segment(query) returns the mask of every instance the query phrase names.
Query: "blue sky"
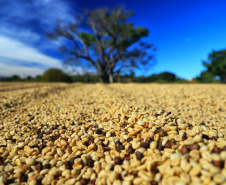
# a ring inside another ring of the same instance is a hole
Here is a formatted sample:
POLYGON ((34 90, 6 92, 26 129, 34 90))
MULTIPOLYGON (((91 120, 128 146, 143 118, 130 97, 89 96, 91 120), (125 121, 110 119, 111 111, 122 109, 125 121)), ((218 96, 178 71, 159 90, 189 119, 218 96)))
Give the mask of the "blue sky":
POLYGON ((77 8, 92 8, 104 6, 113 6, 121 4, 125 5, 127 9, 133 9, 135 14, 130 19, 136 26, 140 26, 148 28, 150 32, 149 36, 144 40, 154 44, 157 49, 155 53, 156 65, 144 73, 140 71, 136 71, 136 75, 148 75, 165 71, 171 72, 182 78, 190 79, 196 77, 204 68, 202 65, 202 60, 207 60, 208 54, 214 50, 226 49, 226 1, 222 0, 141 0, 137 1, 133 0, 57 0, 0 0, 0 76, 9 76, 15 74, 25 77, 29 75, 34 76, 41 74, 47 69, 51 67, 55 67, 64 69, 62 65, 63 59, 57 50, 59 44, 55 42, 50 42, 46 40, 45 33, 50 32, 54 29, 56 20, 71 21, 73 20, 77 8))

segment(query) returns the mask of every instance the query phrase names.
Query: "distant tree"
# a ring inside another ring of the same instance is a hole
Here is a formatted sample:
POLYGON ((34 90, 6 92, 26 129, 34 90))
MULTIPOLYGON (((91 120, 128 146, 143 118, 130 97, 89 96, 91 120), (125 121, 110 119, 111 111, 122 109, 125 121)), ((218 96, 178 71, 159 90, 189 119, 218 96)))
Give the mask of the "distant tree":
POLYGON ((197 81, 203 83, 209 83, 213 82, 214 76, 211 72, 206 71, 202 71, 199 77, 197 77, 197 81))
POLYGON ((43 75, 43 79, 46 81, 51 82, 71 82, 71 77, 65 73, 61 70, 56 68, 51 68, 47 70, 46 70, 43 75))
POLYGON ((167 82, 171 82, 175 81, 176 77, 176 75, 172 73, 168 72, 163 72, 158 75, 160 77, 158 78, 167 82))
POLYGON ((134 82, 148 83, 151 82, 174 82, 176 79, 176 75, 172 73, 168 72, 164 72, 157 74, 153 74, 149 76, 145 77, 145 76, 136 77, 134 80, 134 82))
POLYGON ((225 50, 215 51, 209 54, 208 59, 208 61, 204 61, 203 64, 207 69, 207 72, 212 74, 214 76, 212 77, 219 76, 220 80, 222 83, 226 83, 226 48, 225 50))
POLYGON ((41 75, 37 75, 34 80, 37 81, 41 82, 44 81, 43 76, 41 75))
POLYGON ((9 77, 9 81, 20 81, 21 79, 18 75, 14 75, 11 77, 9 77))
POLYGON ((30 80, 33 78, 30 76, 31 75, 27 76, 27 78, 25 79, 30 80))
POLYGON ((149 31, 145 28, 139 27, 134 27, 133 23, 127 23, 128 18, 132 16, 133 12, 130 10, 126 10, 122 7, 111 8, 105 7, 107 8, 100 8, 82 12, 79 17, 77 17, 75 22, 66 24, 59 21, 53 33, 48 34, 49 38, 57 40, 61 42, 62 46, 60 47, 60 51, 68 56, 65 63, 74 66, 79 66, 83 68, 90 68, 96 70, 103 83, 112 83, 114 75, 119 75, 126 71, 130 71, 136 68, 140 69, 145 66, 147 68, 153 65, 153 56, 149 54, 148 49, 154 49, 152 44, 140 41, 143 37, 148 36, 149 31))

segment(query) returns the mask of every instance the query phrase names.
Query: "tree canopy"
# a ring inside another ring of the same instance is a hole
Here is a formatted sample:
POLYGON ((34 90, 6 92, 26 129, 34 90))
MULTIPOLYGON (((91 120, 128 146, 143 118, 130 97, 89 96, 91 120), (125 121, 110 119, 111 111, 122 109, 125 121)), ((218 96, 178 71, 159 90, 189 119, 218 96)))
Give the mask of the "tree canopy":
POLYGON ((220 78, 221 82, 226 83, 226 48, 225 50, 215 51, 214 51, 208 55, 208 61, 204 61, 203 64, 207 69, 207 72, 205 74, 211 73, 213 76, 214 77, 218 76, 220 78))
POLYGON ((46 81, 51 82, 71 82, 71 77, 65 73, 61 70, 56 68, 51 68, 47 70, 46 70, 43 75, 43 79, 46 81))
POLYGON ((103 83, 113 82, 113 77, 126 71, 132 71, 136 68, 140 69, 144 67, 147 68, 153 65, 153 55, 149 54, 148 50, 154 50, 153 44, 151 44, 142 41, 142 38, 148 36, 149 32, 146 28, 140 27, 135 27, 133 23, 128 22, 128 18, 134 14, 131 10, 127 10, 123 7, 111 8, 107 7, 105 8, 100 8, 91 10, 87 10, 81 13, 79 17, 76 18, 74 22, 66 23, 62 22, 58 22, 56 27, 53 33, 48 34, 49 38, 57 40, 61 42, 60 51, 67 56, 65 63, 75 67, 81 67, 84 69, 95 69, 103 83))

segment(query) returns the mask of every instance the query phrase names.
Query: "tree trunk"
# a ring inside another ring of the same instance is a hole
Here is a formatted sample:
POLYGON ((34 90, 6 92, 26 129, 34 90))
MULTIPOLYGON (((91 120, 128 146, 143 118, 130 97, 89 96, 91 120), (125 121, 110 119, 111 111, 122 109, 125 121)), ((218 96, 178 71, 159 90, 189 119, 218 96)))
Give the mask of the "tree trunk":
POLYGON ((104 84, 109 83, 109 75, 105 73, 102 73, 100 76, 102 84, 103 82, 104 84))
POLYGON ((222 83, 226 83, 226 75, 222 75, 220 78, 222 83))
POLYGON ((118 76, 118 82, 121 83, 121 75, 119 71, 118 76))
POLYGON ((111 72, 109 75, 109 82, 112 83, 113 83, 113 74, 111 72))

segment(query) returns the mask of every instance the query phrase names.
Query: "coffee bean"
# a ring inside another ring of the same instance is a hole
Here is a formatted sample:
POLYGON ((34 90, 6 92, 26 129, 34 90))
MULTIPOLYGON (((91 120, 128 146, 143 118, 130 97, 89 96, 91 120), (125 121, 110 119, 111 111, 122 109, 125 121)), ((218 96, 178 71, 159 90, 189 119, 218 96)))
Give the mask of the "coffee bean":
POLYGON ((51 165, 49 164, 45 164, 43 167, 43 169, 50 169, 51 167, 51 165))
POLYGON ((173 144, 173 142, 171 141, 169 142, 167 142, 164 147, 165 148, 172 148, 173 144))
POLYGON ((115 133, 111 133, 111 136, 109 137, 115 137, 115 133))
POLYGON ((7 179, 5 183, 4 184, 4 185, 8 185, 14 183, 14 179, 7 179))
POLYGON ((140 145, 140 147, 145 148, 146 148, 146 149, 150 147, 150 144, 146 142, 142 142, 140 145))
POLYGON ((159 129, 159 135, 160 137, 164 137, 165 135, 165 131, 163 129, 159 129))
POLYGON ((147 141, 149 144, 153 141, 154 141, 154 138, 149 137, 148 136, 147 141))
POLYGON ((117 164, 120 165, 122 164, 123 160, 119 157, 115 157, 114 160, 114 164, 117 165, 117 164))
POLYGON ((83 178, 81 179, 80 180, 81 184, 84 185, 88 184, 89 180, 90 179, 83 178))
POLYGON ((191 146, 190 144, 190 149, 193 150, 199 150, 200 148, 201 147, 197 144, 192 144, 191 146))
POLYGON ((136 156, 138 160, 141 160, 144 156, 143 157, 143 153, 139 152, 136 152, 136 156))
POLYGON ((211 152, 214 153, 220 154, 222 150, 221 148, 217 147, 214 148, 214 150, 213 148, 211 152))
POLYGON ((20 182, 26 182, 28 178, 27 174, 24 173, 21 175, 20 182))
POLYGON ((72 165, 70 161, 66 161, 65 164, 65 168, 68 169, 72 169, 72 165))
POLYGON ((164 148, 162 144, 162 140, 161 139, 158 143, 158 146, 157 147, 159 151, 163 150, 163 148, 164 148))
POLYGON ((88 183, 88 185, 95 185, 96 180, 94 178, 92 181, 91 179, 88 183))
POLYGON ((184 145, 181 150, 181 153, 184 155, 188 153, 189 153, 189 149, 188 146, 184 145))
POLYGON ((143 127, 146 128, 148 128, 149 124, 150 123, 145 123, 143 127))
POLYGON ((130 154, 134 153, 135 150, 133 149, 132 145, 130 145, 127 150, 128 153, 130 154))
POLYGON ((94 167, 94 160, 92 158, 89 158, 88 157, 87 162, 88 167, 92 167, 90 168, 94 167))
POLYGON ((130 142, 134 139, 130 137, 128 139, 127 137, 127 142, 130 142))
POLYGON ((209 136, 205 134, 202 134, 202 138, 205 139, 209 140, 209 136))
POLYGON ((97 129, 96 132, 96 134, 102 134, 102 130, 101 129, 97 129))
POLYGON ((212 164, 217 167, 223 169, 224 167, 224 161, 216 161, 212 160, 212 164))
POLYGON ((186 140, 187 139, 187 135, 186 132, 184 132, 182 137, 182 141, 186 140))

